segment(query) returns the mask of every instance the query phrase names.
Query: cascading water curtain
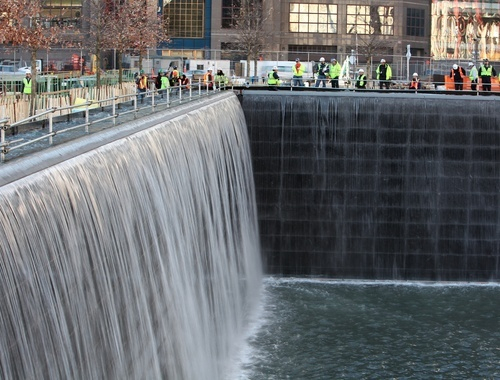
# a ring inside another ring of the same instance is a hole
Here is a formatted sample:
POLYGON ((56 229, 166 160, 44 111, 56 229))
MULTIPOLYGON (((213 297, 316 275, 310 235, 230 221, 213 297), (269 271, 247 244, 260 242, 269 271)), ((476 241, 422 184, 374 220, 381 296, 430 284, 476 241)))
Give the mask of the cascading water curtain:
POLYGON ((261 267, 254 187, 245 119, 235 96, 210 107, 205 107, 58 164, 0 188, 0 364, 0 379, 223 379, 236 345, 242 339, 246 321, 258 299, 261 280, 261 267))

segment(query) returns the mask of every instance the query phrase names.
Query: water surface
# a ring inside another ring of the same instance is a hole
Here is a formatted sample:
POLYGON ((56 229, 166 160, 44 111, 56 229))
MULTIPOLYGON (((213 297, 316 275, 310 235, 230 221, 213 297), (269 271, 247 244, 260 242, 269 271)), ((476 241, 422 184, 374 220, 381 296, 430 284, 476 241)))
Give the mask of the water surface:
POLYGON ((499 302, 500 286, 493 284, 479 284, 383 282, 348 282, 269 278, 265 280, 261 318, 252 335, 241 379, 263 380, 302 379, 500 379, 500 309, 499 302))

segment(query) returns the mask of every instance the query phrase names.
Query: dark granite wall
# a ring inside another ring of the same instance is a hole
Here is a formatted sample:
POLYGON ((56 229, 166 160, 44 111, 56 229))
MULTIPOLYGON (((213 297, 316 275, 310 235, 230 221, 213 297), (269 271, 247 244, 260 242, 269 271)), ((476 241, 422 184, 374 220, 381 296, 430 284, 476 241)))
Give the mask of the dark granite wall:
POLYGON ((345 93, 267 92, 247 91, 240 97, 245 114, 251 140, 263 254, 268 273, 288 275, 321 275, 338 278, 483 281, 500 279, 500 131, 499 100, 489 97, 418 94, 345 93))

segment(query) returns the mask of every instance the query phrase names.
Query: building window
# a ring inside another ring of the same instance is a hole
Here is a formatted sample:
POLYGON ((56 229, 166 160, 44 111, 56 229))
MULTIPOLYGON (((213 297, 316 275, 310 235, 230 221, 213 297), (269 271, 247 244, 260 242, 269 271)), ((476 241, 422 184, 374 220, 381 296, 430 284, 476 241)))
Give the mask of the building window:
POLYGON ((347 34, 369 34, 392 35, 394 34, 394 7, 390 6, 370 6, 348 5, 347 8, 347 34))
POLYGON ((237 17, 239 16, 240 12, 241 4, 241 0, 222 0, 222 18, 221 23, 222 21, 221 28, 231 28, 235 26, 237 21, 237 17))
POLYGON ((40 17, 46 25, 48 27, 57 25, 62 26, 79 26, 81 21, 82 9, 82 0, 44 0, 42 11, 40 13, 40 17))
POLYGON ((407 21, 406 34, 409 36, 424 37, 424 30, 425 25, 424 20, 425 14, 424 10, 420 9, 416 9, 408 8, 407 11, 407 21))
POLYGON ((321 4, 290 3, 289 26, 289 32, 306 33, 327 33, 332 34, 337 33, 337 5, 321 4))
POLYGON ((175 38, 203 38, 204 22, 204 0, 172 0, 165 5, 164 10, 164 19, 167 26, 168 24, 168 35, 175 38))

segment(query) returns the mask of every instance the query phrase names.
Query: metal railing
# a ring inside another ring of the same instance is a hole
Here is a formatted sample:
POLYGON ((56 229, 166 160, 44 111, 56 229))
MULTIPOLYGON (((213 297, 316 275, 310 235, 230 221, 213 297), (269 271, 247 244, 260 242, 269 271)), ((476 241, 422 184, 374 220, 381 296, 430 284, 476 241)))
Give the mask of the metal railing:
POLYGON ((145 93, 138 92, 117 96, 113 94, 110 98, 95 100, 86 99, 84 103, 61 107, 52 107, 50 98, 47 110, 38 111, 35 115, 11 124, 9 118, 0 119, 0 161, 5 162, 7 155, 12 152, 36 143, 42 140, 48 140, 49 145, 54 145, 53 136, 64 134, 74 130, 83 128, 86 134, 91 133, 90 127, 103 122, 111 120, 113 126, 117 125, 120 118, 132 114, 134 119, 138 117, 139 111, 151 109, 151 112, 172 107, 215 94, 219 91, 229 89, 223 84, 209 88, 206 84, 200 82, 182 86, 173 86, 163 90, 155 89, 153 84, 145 93), (6 138, 6 132, 11 130, 13 135, 18 135, 18 127, 34 123, 43 123, 43 130, 48 123, 47 132, 38 137, 28 139, 19 135, 20 138, 8 140, 6 138), (84 122, 77 125, 65 126, 64 122, 55 120, 54 113, 70 109, 72 114, 83 113, 84 117, 84 122), (110 109, 108 116, 97 118, 91 118, 92 109, 110 109), (132 108, 121 110, 118 114, 117 109, 128 101, 132 102, 132 108), (63 125, 62 129, 55 130, 54 126, 59 124, 63 125))

